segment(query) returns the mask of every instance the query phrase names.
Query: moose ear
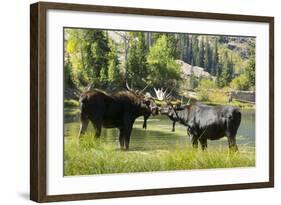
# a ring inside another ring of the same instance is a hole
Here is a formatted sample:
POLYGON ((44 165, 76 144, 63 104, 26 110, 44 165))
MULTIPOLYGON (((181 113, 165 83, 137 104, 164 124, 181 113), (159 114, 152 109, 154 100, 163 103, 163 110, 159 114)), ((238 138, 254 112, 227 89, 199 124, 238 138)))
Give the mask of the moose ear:
POLYGON ((143 102, 144 104, 149 105, 151 104, 149 103, 151 103, 149 99, 145 98, 144 97, 143 102))

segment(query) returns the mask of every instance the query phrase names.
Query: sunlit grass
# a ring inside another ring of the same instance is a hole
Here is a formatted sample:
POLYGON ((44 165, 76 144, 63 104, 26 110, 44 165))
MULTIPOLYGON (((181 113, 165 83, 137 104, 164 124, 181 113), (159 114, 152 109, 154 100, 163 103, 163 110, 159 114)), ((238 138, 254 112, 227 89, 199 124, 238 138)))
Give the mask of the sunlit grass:
POLYGON ((79 140, 76 137, 65 139, 64 156, 64 174, 68 176, 71 175, 88 175, 101 174, 118 173, 143 172, 177 170, 203 169, 218 168, 249 167, 255 166, 255 149, 245 146, 239 146, 239 152, 231 153, 226 146, 210 146, 207 151, 195 150, 189 145, 182 146, 181 144, 171 149, 165 149, 145 150, 145 149, 125 151, 120 150, 117 142, 108 142, 105 138, 98 139, 94 139, 93 135, 89 134, 79 140))

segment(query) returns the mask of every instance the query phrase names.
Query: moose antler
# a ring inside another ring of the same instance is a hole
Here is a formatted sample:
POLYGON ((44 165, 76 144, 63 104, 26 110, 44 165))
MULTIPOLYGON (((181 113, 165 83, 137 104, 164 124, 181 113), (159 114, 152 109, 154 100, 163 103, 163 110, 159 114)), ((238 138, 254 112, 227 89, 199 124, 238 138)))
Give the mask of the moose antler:
POLYGON ((133 89, 129 87, 129 85, 126 79, 126 87, 129 91, 133 91, 133 89))
POLYGON ((139 90, 139 94, 141 94, 146 90, 149 85, 148 83, 140 92, 139 90))
POLYGON ((94 84, 92 83, 90 83, 90 85, 89 83, 85 89, 85 91, 90 91, 94 88, 94 84))
POLYGON ((128 90, 137 94, 143 94, 143 93, 147 88, 149 85, 148 83, 141 91, 137 90, 134 90, 132 85, 131 88, 126 80, 126 87, 128 90))
POLYGON ((156 96, 157 100, 162 101, 166 100, 170 100, 172 96, 171 95, 171 94, 173 90, 172 88, 171 91, 167 94, 168 89, 167 87, 164 92, 163 90, 164 90, 163 88, 159 88, 159 89, 154 88, 154 89, 156 96))

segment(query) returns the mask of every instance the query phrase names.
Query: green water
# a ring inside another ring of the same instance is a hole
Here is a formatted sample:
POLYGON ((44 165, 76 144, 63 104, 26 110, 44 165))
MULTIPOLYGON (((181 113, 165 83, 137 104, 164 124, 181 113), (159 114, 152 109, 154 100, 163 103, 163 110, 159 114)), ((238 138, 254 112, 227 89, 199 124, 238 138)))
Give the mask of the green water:
MULTIPOLYGON (((183 126, 178 123, 176 125, 176 131, 171 133, 172 126, 172 122, 165 116, 158 115, 150 118, 147 123, 147 128, 146 130, 142 128, 143 121, 143 117, 136 119, 133 129, 131 137, 130 146, 130 150, 143 150, 166 149, 172 149, 176 147, 187 146, 185 145, 190 144, 190 139, 187 135, 186 127, 183 126)), ((248 110, 242 112, 242 119, 237 135, 237 142, 238 146, 242 146, 255 147, 255 115, 254 110, 248 110)), ((76 118, 73 122, 66 122, 64 128, 64 135, 66 141, 71 137, 77 137, 79 130, 79 122, 76 118)), ((119 146, 118 137, 119 129, 102 129, 101 137, 107 141, 113 143, 115 143, 117 148, 119 146)), ((208 141, 208 146, 227 146, 227 142, 226 138, 222 138, 222 139, 214 141, 208 141)), ((93 132, 92 125, 89 125, 88 131, 89 133, 93 132)))

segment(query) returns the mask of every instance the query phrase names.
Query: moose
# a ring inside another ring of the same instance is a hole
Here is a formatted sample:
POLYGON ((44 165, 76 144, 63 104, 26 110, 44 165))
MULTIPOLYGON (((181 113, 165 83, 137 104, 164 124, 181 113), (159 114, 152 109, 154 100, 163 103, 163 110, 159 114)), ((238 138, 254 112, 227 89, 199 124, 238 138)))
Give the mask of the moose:
POLYGON ((241 122, 241 113, 238 107, 230 106, 209 106, 201 103, 197 103, 193 105, 184 105, 175 108, 171 103, 169 103, 160 109, 160 113, 177 119, 183 125, 187 126, 187 132, 191 135, 193 148, 198 148, 198 141, 200 142, 202 150, 205 150, 207 147, 207 140, 216 140, 221 138, 227 136, 229 147, 232 151, 237 151, 238 149, 236 142, 236 134, 241 122))
POLYGON ((79 136, 85 134, 89 122, 91 122, 94 128, 95 132, 95 137, 98 138, 100 137, 102 128, 119 128, 119 138, 120 148, 128 151, 132 129, 135 119, 141 116, 146 116, 154 115, 158 114, 158 108, 154 101, 154 98, 143 94, 144 90, 149 86, 146 86, 143 90, 139 91, 132 90, 126 82, 127 90, 123 91, 118 91, 110 94, 97 89, 92 89, 82 93, 79 100, 80 104, 80 127, 79 136))
POLYGON ((205 150, 207 147, 207 140, 216 140, 226 136, 228 140, 228 143, 230 150, 239 151, 236 142, 236 134, 241 122, 241 113, 238 107, 230 106, 225 106, 221 105, 213 106, 209 106, 198 102, 193 105, 189 104, 184 105, 180 105, 174 106, 171 102, 167 101, 165 105, 160 108, 160 113, 165 115, 169 117, 173 122, 173 123, 178 122, 181 124, 186 126, 187 128, 188 135, 190 135, 192 139, 192 144, 194 148, 198 148, 198 141, 200 142, 202 150, 205 150))

